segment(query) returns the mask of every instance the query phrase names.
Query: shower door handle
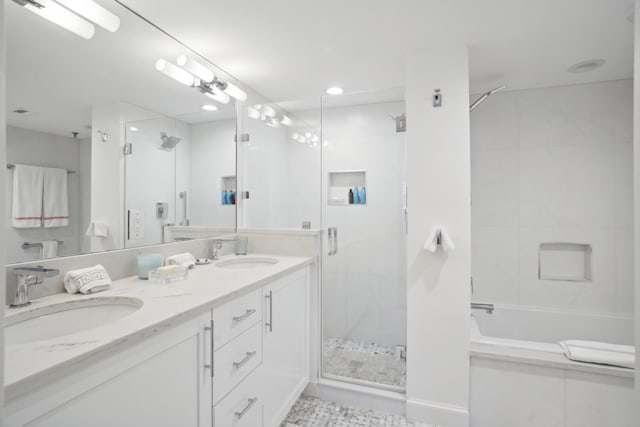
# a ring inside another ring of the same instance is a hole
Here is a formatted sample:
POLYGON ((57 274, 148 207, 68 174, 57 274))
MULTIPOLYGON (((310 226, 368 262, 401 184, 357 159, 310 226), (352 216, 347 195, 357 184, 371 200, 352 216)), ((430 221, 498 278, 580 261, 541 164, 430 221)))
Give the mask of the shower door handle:
POLYGON ((337 254, 337 227, 329 227, 328 230, 328 240, 330 247, 328 254, 330 256, 337 254))

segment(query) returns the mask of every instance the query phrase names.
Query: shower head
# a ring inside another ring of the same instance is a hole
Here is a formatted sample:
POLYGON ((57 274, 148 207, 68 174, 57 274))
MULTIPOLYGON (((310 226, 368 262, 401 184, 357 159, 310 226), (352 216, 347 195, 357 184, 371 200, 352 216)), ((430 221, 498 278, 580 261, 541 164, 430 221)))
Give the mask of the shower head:
POLYGON ((181 138, 174 136, 170 136, 165 133, 166 132, 161 132, 160 136, 162 143, 159 149, 168 150, 166 151, 173 149, 181 140, 181 138))
POLYGON ((479 105, 483 102, 490 96, 506 88, 506 85, 501 85, 483 94, 475 101, 470 105, 469 109, 470 113, 472 111, 479 105))

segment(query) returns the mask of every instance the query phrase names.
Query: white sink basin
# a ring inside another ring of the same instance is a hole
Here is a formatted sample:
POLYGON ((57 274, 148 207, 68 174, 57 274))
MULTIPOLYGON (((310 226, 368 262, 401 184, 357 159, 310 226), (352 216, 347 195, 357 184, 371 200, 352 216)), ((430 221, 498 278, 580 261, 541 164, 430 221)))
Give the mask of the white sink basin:
POLYGON ((72 301, 39 307, 35 307, 30 310, 6 317, 5 338, 5 345, 13 345, 44 340, 69 335, 98 327, 117 320, 129 315, 140 309, 143 304, 141 300, 135 298, 117 297, 97 297, 92 299, 72 301))
POLYGON ((216 266, 222 268, 238 270, 261 268, 268 267, 276 264, 280 261, 278 259, 267 257, 254 257, 241 256, 232 259, 224 260, 220 261, 216 263, 216 266))

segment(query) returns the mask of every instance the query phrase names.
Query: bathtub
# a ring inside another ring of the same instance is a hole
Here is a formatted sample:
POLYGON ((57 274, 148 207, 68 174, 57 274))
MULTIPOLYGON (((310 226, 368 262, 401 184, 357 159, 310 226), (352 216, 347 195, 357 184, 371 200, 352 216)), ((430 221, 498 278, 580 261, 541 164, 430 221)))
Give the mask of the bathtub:
POLYGON ((640 423, 634 417, 634 370, 572 361, 565 357, 557 341, 577 339, 632 345, 634 341, 633 318, 602 314, 589 314, 496 304, 492 315, 481 310, 472 310, 470 359, 471 369, 470 396, 471 427, 569 427, 573 426, 590 427, 610 426, 621 427, 637 427, 640 423))

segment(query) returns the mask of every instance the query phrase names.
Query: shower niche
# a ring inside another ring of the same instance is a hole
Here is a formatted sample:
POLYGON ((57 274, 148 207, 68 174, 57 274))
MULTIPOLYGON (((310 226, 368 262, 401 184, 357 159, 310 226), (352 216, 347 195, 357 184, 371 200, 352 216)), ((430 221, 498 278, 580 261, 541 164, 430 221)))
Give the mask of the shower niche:
POLYGON ((368 189, 366 181, 366 170, 345 170, 343 171, 330 171, 328 174, 328 205, 333 206, 340 206, 363 205, 367 204, 368 189), (364 197, 359 196, 364 188, 364 197), (354 192, 357 188, 359 194, 356 196, 354 192))

